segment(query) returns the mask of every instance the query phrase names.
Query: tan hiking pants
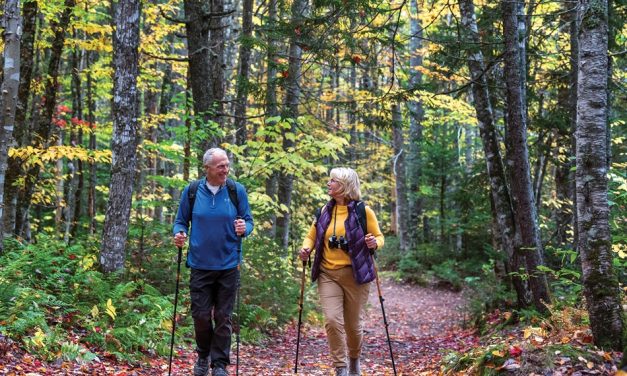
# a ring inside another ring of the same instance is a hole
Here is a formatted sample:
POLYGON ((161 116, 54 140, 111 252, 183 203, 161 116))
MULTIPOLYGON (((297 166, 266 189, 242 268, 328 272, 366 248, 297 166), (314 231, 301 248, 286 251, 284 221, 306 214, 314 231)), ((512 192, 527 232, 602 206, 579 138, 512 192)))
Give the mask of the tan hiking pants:
POLYGON ((335 367, 347 367, 347 355, 351 358, 359 358, 361 351, 363 336, 363 327, 362 323, 364 308, 369 296, 370 283, 360 285, 356 283, 352 274, 352 268, 348 266, 335 270, 329 270, 321 267, 321 272, 318 279, 318 287, 321 305, 325 320, 325 326, 331 357, 335 367))

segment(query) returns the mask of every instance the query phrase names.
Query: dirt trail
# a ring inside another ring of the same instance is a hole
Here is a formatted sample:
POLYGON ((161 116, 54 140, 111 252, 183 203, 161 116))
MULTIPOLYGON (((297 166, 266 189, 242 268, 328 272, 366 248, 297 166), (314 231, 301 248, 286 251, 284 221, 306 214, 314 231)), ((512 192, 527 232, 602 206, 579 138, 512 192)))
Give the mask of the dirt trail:
MULTIPOLYGON (((476 341, 475 336, 458 328, 462 318, 460 307, 464 304, 460 294, 448 291, 401 284, 386 279, 381 282, 384 303, 398 376, 438 375, 439 361, 446 350, 463 350, 476 341)), ((0 357, 0 375, 22 376, 49 375, 80 375, 151 376, 168 374, 168 358, 151 358, 149 364, 131 365, 119 362, 113 357, 102 357, 97 361, 85 364, 71 362, 43 363, 13 345, 4 357, 0 357)), ((261 345, 240 345, 239 376, 285 376, 294 374, 297 326, 296 322, 261 345)), ((366 334, 362 358, 362 375, 367 376, 393 375, 392 366, 376 283, 372 283, 364 327, 366 334)), ((334 375, 334 370, 328 355, 326 337, 321 326, 304 325, 301 334, 298 374, 311 376, 334 375)), ((172 375, 191 375, 196 356, 191 346, 178 347, 172 366, 172 375)), ((232 364, 229 368, 230 375, 236 375, 236 355, 234 350, 231 355, 232 364)))
MULTIPOLYGON (((438 362, 442 355, 442 350, 463 349, 476 340, 469 332, 458 329, 462 319, 463 300, 460 294, 448 291, 401 284, 386 279, 381 281, 382 293, 396 367, 398 375, 436 375, 439 370, 438 362)), ((249 347, 245 346, 240 349, 240 375, 269 375, 284 376, 293 374, 296 344, 296 325, 292 325, 280 338, 274 338, 265 346, 249 347)), ((362 359, 362 375, 393 375, 393 371, 376 284, 373 282, 366 312, 365 327, 366 335, 362 359)), ((298 371, 299 375, 333 375, 333 369, 328 355, 327 344, 323 328, 306 326, 301 334, 301 342, 298 371)))

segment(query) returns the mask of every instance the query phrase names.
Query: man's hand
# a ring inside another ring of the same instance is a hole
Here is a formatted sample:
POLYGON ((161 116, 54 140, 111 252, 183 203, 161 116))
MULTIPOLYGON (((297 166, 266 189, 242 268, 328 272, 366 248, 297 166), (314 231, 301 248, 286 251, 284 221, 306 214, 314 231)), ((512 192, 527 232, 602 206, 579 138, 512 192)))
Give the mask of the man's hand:
POLYGON ((187 235, 183 232, 178 232, 174 237, 174 245, 180 248, 184 246, 187 240, 187 235))
POLYGON ((237 235, 241 237, 242 236, 244 236, 246 229, 246 225, 245 221, 241 218, 237 218, 234 222, 234 228, 237 235))

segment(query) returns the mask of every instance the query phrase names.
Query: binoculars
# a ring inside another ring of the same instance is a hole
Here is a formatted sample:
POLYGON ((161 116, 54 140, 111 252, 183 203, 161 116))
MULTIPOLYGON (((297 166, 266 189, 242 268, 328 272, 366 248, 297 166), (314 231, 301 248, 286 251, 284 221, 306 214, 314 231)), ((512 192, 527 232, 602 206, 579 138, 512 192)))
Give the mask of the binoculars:
POLYGON ((334 248, 339 248, 345 251, 348 251, 348 242, 347 240, 344 236, 340 236, 339 239, 336 235, 332 235, 328 240, 328 244, 329 248, 333 249, 334 248))

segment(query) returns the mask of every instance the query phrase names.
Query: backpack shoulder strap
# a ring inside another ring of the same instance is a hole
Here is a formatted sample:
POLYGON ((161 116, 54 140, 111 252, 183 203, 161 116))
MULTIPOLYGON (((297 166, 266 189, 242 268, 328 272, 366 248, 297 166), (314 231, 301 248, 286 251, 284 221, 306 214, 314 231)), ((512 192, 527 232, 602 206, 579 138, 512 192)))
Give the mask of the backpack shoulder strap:
POLYGON ((367 217, 365 207, 365 203, 361 200, 356 203, 356 211, 358 220, 361 226, 364 233, 365 234, 367 234, 367 217))
POLYGON ((201 180, 201 178, 190 183, 188 191, 188 195, 190 210, 193 210, 194 205, 197 191, 201 180))
POLYGON ((226 183, 227 188, 230 199, 237 210, 239 206, 239 198, 238 198, 236 185, 234 180, 227 178, 226 183))

